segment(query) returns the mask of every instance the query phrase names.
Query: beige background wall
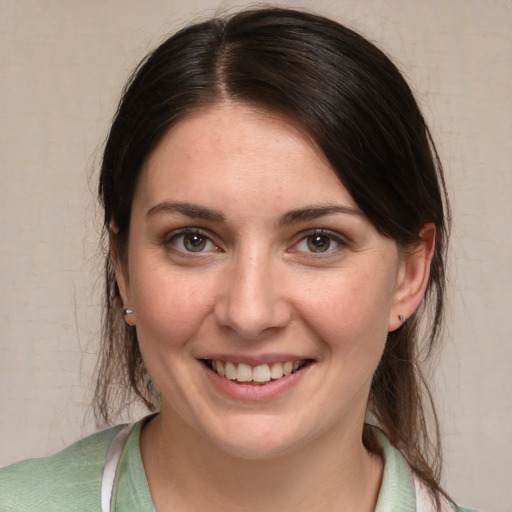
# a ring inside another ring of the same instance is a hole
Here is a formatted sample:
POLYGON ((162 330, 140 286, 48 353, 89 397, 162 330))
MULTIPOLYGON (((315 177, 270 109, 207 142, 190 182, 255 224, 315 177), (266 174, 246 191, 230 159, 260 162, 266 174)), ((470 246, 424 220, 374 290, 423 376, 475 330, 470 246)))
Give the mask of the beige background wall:
MULTIPOLYGON (((125 78, 140 58, 169 32, 218 7, 243 6, 244 2, 153 0, 0 0, 0 443, 0 466, 24 457, 48 454, 94 429, 88 405, 98 323, 101 259, 98 255, 98 213, 93 195, 100 149, 125 78)), ((447 489, 462 503, 497 512, 512 511, 510 496, 512 440, 512 169, 512 0, 313 0, 278 4, 316 9, 362 31, 392 55, 409 78, 425 110, 444 159, 454 207, 450 310, 446 344, 436 376, 445 447, 447 489)))

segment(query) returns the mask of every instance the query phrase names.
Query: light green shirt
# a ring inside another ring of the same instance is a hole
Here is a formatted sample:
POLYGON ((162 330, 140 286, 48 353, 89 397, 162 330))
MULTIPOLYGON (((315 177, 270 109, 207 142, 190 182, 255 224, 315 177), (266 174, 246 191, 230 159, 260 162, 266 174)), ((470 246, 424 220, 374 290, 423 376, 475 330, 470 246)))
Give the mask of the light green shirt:
MULTIPOLYGON (((26 512, 81 511, 86 512, 101 511, 101 482, 106 452, 112 440, 121 427, 119 426, 98 433, 79 441, 60 452, 47 458, 26 460, 0 470, 0 512, 26 512)), ((131 432, 121 457, 114 490, 112 510, 125 511, 155 512, 141 458, 139 441, 142 419, 131 432)), ((390 445, 384 437, 380 435, 385 461, 383 479, 375 512, 416 512, 416 503, 414 484, 409 467, 400 452, 390 445)), ((472 512, 468 509, 458 508, 457 512, 472 512)))

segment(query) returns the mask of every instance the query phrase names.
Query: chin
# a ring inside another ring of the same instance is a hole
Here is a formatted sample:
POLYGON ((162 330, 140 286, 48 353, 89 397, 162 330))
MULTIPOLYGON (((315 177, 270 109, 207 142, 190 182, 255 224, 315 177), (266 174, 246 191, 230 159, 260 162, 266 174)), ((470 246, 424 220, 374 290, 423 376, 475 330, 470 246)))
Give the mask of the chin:
POLYGON ((310 441, 312 436, 289 427, 290 422, 285 422, 281 425, 277 424, 275 420, 270 421, 267 417, 265 421, 237 422, 238 424, 222 430, 221 434, 210 437, 210 442, 217 446, 219 450, 235 458, 251 460, 265 460, 286 455, 296 450, 310 441))

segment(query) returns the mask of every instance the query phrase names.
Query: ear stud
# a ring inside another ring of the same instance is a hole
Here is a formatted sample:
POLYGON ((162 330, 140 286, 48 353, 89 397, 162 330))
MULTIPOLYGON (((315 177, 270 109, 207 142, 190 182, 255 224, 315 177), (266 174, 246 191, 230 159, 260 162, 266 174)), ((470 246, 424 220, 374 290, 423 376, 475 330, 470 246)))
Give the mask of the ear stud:
POLYGON ((405 317, 402 315, 398 315, 398 317, 399 321, 403 324, 405 321, 405 317))
POLYGON ((122 318, 124 323, 127 327, 132 328, 134 327, 134 323, 133 325, 127 321, 127 317, 133 314, 133 310, 129 309, 123 309, 122 312, 122 318))

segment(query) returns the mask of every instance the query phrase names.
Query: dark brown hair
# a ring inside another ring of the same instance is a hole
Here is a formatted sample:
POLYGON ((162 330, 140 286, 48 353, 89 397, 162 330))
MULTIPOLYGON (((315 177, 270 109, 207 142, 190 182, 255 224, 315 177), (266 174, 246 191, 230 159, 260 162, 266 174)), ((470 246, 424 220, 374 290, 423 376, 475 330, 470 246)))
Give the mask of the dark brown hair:
MULTIPOLYGON (((449 215, 442 169, 429 132, 409 87, 395 66, 385 54, 357 33, 333 21, 311 14, 276 7, 242 12, 225 18, 217 18, 187 27, 168 39, 149 55, 135 71, 125 89, 106 144, 100 177, 99 194, 105 212, 104 229, 106 234, 115 224, 121 258, 125 255, 132 201, 137 180, 143 164, 169 128, 189 113, 202 106, 227 99, 283 114, 302 126, 324 154, 355 201, 380 233, 407 247, 418 241, 422 226, 432 222, 436 227, 436 247, 426 294, 421 307, 401 328, 389 334, 384 354, 374 377, 369 400, 369 412, 393 444, 401 450, 414 470, 437 496, 440 492, 440 451, 435 413, 431 424, 435 435, 429 434, 424 403, 432 404, 420 366, 422 355, 431 356, 438 340, 442 320, 445 279, 444 264, 449 215)), ((126 327, 121 320, 122 304, 111 259, 106 257, 106 300, 103 321, 103 343, 96 390, 96 415, 106 423, 136 396, 151 410, 158 408, 158 399, 140 353, 135 329, 126 327)), ((364 427, 364 443, 371 450, 379 450, 372 428, 364 427)))

